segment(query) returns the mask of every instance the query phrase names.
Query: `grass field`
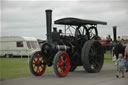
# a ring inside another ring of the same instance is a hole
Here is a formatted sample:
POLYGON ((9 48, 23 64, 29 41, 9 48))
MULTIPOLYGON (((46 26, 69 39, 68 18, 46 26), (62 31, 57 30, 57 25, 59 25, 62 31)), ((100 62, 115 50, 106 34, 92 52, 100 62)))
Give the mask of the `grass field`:
POLYGON ((104 56, 104 63, 106 64, 115 63, 113 62, 112 61, 112 56, 110 52, 108 51, 107 51, 104 56))
MULTIPOLYGON (((27 76, 31 76, 32 75, 29 70, 28 59, 29 58, 21 58, 23 59, 19 58, 0 58, 0 80, 4 80, 11 79, 19 77, 27 76)), ((106 64, 107 63, 113 63, 111 59, 111 54, 108 52, 106 52, 105 57, 104 63, 106 64)), ((46 70, 46 72, 52 72, 53 70, 53 68, 52 67, 48 67, 46 70)))

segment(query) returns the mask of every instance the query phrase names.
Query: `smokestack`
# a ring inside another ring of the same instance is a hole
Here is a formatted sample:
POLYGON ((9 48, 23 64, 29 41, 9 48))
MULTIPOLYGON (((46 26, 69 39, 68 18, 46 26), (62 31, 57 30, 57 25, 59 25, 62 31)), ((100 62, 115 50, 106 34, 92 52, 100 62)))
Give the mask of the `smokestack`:
POLYGON ((116 40, 117 36, 117 30, 116 32, 117 26, 113 26, 113 36, 114 42, 118 41, 116 40))
POLYGON ((52 10, 47 10, 45 11, 46 13, 46 24, 47 28, 46 26, 47 32, 47 40, 48 42, 52 42, 52 37, 51 33, 52 25, 52 10))

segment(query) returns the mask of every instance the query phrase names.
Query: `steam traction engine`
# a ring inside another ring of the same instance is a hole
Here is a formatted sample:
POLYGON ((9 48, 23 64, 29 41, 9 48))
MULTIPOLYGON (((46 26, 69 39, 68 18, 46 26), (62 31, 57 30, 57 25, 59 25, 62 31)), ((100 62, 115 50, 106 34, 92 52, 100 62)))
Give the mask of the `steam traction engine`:
POLYGON ((101 24, 105 25, 108 23, 99 21, 86 20, 75 18, 64 18, 54 21, 54 24, 57 24, 64 25, 64 34, 61 29, 58 32, 56 27, 53 27, 53 32, 52 29, 52 10, 46 10, 47 36, 47 42, 43 43, 42 48, 41 46, 41 51, 35 52, 31 57, 29 65, 31 71, 33 75, 38 76, 40 76, 45 72, 46 66, 52 66, 53 64, 54 71, 57 76, 62 77, 66 76, 69 72, 69 71, 71 72, 75 70, 77 66, 83 66, 86 71, 90 73, 95 73, 100 71, 102 67, 104 60, 104 53, 103 48, 99 41, 98 42, 98 37, 97 24, 101 24), (74 28, 74 34, 73 31, 72 31, 74 28), (70 32, 70 34, 68 33, 66 32, 70 32))

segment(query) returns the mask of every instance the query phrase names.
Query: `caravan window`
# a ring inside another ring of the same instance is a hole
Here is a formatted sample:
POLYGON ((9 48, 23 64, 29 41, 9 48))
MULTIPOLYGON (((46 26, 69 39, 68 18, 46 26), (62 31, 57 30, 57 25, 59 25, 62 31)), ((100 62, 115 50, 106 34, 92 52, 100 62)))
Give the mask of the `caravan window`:
POLYGON ((40 48, 39 43, 37 42, 35 42, 36 48, 40 48))
POLYGON ((36 49, 40 48, 38 44, 38 42, 34 41, 27 41, 27 45, 29 49, 34 48, 32 49, 36 49))
POLYGON ((31 43, 29 42, 27 42, 27 45, 30 50, 31 48, 31 43))
POLYGON ((17 47, 23 47, 23 41, 17 41, 16 43, 17 47))
POLYGON ((33 50, 34 49, 36 49, 36 46, 34 40, 33 42, 31 42, 33 50))

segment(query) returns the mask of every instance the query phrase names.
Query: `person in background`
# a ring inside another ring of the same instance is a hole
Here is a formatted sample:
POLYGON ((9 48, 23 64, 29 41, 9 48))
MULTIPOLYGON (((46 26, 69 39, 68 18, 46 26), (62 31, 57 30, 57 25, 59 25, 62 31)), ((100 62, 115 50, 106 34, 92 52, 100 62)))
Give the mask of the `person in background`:
POLYGON ((116 59, 118 59, 118 55, 121 53, 124 57, 125 45, 123 40, 120 41, 115 45, 114 50, 114 54, 116 55, 116 59))
POLYGON ((128 44, 125 49, 124 56, 124 57, 126 60, 126 72, 128 72, 128 44))
POLYGON ((117 41, 120 41, 121 40, 119 35, 117 38, 117 41))
POLYGON ((106 38, 107 41, 110 42, 112 41, 112 39, 110 35, 109 34, 106 38))
POLYGON ((120 53, 118 57, 119 57, 117 61, 116 60, 117 70, 116 76, 118 79, 120 75, 120 71, 122 74, 122 78, 126 77, 124 76, 125 70, 124 72, 125 68, 125 60, 122 54, 120 53))

